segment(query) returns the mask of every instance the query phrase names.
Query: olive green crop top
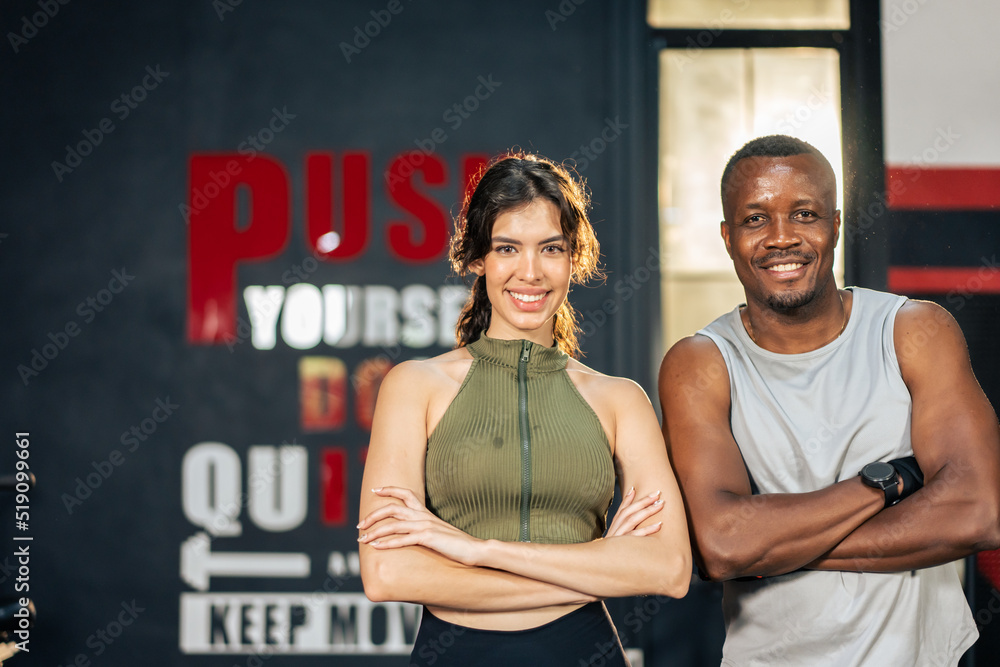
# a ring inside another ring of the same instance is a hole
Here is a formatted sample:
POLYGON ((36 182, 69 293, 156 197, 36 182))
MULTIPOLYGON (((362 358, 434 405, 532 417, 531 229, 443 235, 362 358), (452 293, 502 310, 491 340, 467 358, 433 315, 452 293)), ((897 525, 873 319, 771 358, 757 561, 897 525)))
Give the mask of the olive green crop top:
POLYGON ((425 469, 427 507, 440 518, 477 538, 548 543, 579 543, 599 538, 605 530, 606 513, 613 497, 615 477, 611 450, 603 428, 595 412, 581 396, 565 370, 569 357, 557 348, 547 348, 528 341, 491 339, 484 335, 467 347, 474 361, 458 393, 428 439, 425 469))

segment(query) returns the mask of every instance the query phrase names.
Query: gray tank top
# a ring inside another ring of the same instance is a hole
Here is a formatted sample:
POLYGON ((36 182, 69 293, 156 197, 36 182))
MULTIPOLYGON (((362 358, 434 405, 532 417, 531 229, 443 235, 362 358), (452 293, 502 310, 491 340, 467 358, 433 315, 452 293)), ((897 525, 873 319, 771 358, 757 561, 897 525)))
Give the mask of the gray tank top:
MULTIPOLYGON (((896 358, 893 336, 895 315, 907 298, 853 287, 852 315, 842 335, 822 348, 801 354, 779 354, 757 347, 744 328, 737 308, 697 333, 713 339, 727 364, 731 388, 731 427, 757 494, 810 492, 853 477, 866 463, 911 455, 910 430, 911 401, 896 358)), ((763 579, 725 582, 723 608, 727 628, 723 666, 767 666, 954 665, 978 635, 954 562, 901 574, 803 571, 763 579)))

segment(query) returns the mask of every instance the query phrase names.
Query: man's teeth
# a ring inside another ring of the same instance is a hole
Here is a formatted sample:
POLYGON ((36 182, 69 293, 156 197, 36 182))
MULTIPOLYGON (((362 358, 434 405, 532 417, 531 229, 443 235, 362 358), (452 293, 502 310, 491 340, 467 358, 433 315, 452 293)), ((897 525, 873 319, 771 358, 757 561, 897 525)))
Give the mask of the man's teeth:
POLYGON ((775 265, 767 268, 768 270, 778 272, 792 271, 799 268, 804 265, 800 263, 790 263, 786 264, 775 265))
POLYGON ((518 294, 520 293, 510 292, 513 298, 527 303, 536 302, 544 298, 545 294, 532 295, 518 294))

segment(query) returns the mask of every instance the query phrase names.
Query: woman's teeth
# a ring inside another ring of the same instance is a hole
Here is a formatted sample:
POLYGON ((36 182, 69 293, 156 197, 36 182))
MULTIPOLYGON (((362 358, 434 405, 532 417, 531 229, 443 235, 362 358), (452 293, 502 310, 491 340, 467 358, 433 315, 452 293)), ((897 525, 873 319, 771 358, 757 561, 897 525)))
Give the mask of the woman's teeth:
POLYGON ((521 294, 513 292, 509 292, 513 298, 527 303, 536 302, 544 298, 545 294, 531 295, 521 294))

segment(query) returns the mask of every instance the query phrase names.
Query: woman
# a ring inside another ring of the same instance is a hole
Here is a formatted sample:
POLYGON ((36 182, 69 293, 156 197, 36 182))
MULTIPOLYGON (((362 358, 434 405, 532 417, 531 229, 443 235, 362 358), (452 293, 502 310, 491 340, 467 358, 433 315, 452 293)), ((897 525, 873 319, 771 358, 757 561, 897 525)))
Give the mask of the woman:
POLYGON ((601 598, 644 594, 684 596, 691 577, 690 547, 683 507, 653 409, 643 391, 632 381, 599 374, 570 357, 578 354, 575 315, 567 300, 569 286, 596 274, 600 249, 586 214, 587 196, 565 169, 537 156, 518 154, 501 157, 484 174, 465 206, 451 249, 451 261, 458 274, 476 273, 472 294, 458 323, 458 349, 428 360, 402 362, 386 376, 379 393, 364 475, 359 542, 364 590, 370 599, 408 601, 425 605, 410 665, 544 665, 628 665, 601 598), (613 496, 616 468, 625 497, 604 539, 605 515, 613 496))

